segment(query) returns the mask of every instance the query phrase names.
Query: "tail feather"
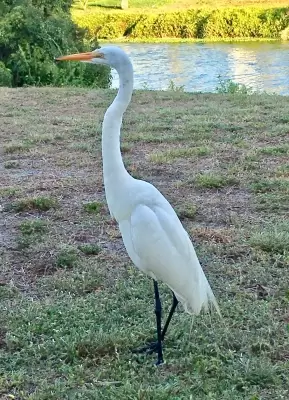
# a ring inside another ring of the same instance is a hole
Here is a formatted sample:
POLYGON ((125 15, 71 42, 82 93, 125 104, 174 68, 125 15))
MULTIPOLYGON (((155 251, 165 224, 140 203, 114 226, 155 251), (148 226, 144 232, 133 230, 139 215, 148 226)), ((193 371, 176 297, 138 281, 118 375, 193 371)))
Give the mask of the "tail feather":
MULTIPOLYGON (((206 312, 211 311, 212 307, 217 311, 218 315, 222 318, 221 312, 218 304, 214 294, 204 273, 200 266, 201 275, 200 273, 199 281, 198 290, 191 291, 185 295, 180 295, 174 291, 177 298, 182 304, 186 312, 192 315, 199 315, 203 309, 206 312)), ((196 289, 196 285, 194 285, 196 289)))

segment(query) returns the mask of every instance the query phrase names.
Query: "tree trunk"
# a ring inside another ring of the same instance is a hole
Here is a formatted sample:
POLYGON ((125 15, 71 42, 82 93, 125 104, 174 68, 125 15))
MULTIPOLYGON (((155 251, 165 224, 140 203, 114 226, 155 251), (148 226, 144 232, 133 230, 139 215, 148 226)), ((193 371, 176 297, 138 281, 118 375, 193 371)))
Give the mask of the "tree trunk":
POLYGON ((125 10, 128 9, 128 0, 121 0, 121 9, 125 10))

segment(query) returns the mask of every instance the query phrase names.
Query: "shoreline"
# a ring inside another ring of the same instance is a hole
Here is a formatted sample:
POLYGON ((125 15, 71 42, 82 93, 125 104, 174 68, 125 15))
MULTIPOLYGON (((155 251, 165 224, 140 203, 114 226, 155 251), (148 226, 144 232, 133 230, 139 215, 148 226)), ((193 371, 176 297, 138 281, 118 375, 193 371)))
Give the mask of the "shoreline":
POLYGON ((183 39, 179 38, 146 38, 142 39, 136 38, 128 38, 122 37, 115 39, 98 39, 98 44, 105 43, 103 44, 112 43, 116 44, 121 43, 136 43, 159 44, 169 44, 192 43, 236 43, 234 42, 240 43, 244 42, 245 43, 252 42, 256 43, 261 42, 287 42, 277 38, 249 38, 251 37, 243 38, 244 37, 236 38, 205 38, 201 39, 191 38, 187 38, 183 39))

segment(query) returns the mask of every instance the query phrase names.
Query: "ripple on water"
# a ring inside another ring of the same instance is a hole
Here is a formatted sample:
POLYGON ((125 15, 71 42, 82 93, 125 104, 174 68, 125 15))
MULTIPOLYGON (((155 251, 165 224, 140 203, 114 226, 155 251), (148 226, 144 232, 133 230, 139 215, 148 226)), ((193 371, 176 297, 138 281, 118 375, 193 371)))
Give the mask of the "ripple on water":
MULTIPOLYGON (((177 86, 184 86, 186 91, 214 92, 219 83, 219 75, 224 79, 231 79, 236 82, 249 86, 256 90, 285 95, 289 95, 289 44, 284 42, 239 42, 237 43, 186 43, 172 44, 160 43, 156 44, 142 43, 131 43, 119 44, 131 57, 134 65, 135 73, 135 89, 142 89, 167 90, 172 79, 177 86)), ((118 87, 118 77, 114 70, 112 87, 118 87)))

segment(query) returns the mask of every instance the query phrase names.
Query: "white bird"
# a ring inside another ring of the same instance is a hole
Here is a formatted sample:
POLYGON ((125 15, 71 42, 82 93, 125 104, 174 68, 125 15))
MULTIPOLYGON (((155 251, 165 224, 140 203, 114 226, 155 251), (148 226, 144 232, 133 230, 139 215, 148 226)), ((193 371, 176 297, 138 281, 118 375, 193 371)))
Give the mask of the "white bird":
POLYGON ((102 129, 102 142, 103 174, 106 198, 111 216, 117 221, 127 253, 136 267, 153 279, 155 296, 155 308, 157 327, 157 342, 148 345, 138 351, 158 352, 157 364, 163 363, 163 354, 162 345, 169 323, 179 301, 187 312, 196 316, 203 309, 207 310, 210 303, 214 305, 219 314, 219 309, 213 293, 200 264, 189 236, 169 202, 152 184, 142 180, 134 179, 127 171, 123 163, 120 148, 120 131, 123 115, 129 105, 133 90, 133 66, 127 54, 120 48, 113 46, 106 46, 91 52, 75 54, 59 57, 56 61, 79 61, 107 65, 115 69, 119 76, 119 89, 116 97, 105 113, 102 129), (161 331, 161 304, 158 287, 157 280, 163 281, 173 292, 173 303, 165 325, 161 331))

